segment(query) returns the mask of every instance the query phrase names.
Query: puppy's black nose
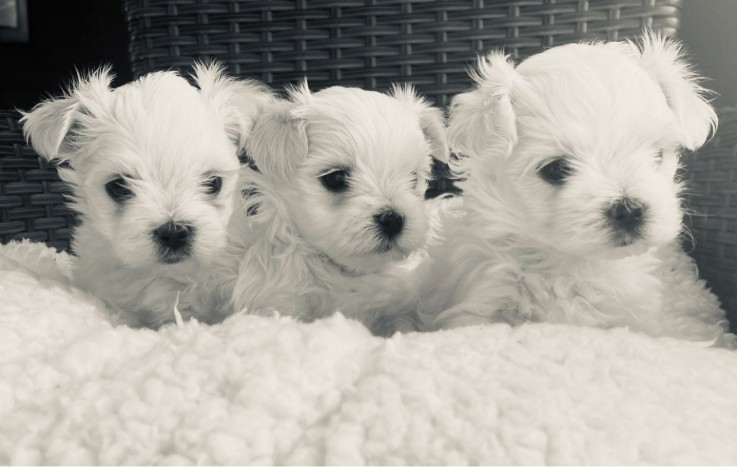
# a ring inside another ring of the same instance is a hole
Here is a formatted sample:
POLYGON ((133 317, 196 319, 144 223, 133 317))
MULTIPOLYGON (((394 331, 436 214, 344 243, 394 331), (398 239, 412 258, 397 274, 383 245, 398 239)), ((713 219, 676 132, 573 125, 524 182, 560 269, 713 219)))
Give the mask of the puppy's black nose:
POLYGON ((169 222, 160 226, 154 230, 153 234, 155 238, 161 246, 172 251, 177 251, 188 245, 192 236, 194 228, 188 225, 171 222, 169 222))
POLYGON ((628 233, 636 233, 642 224, 644 218, 645 206, 642 202, 628 198, 624 198, 611 205, 607 212, 607 215, 610 221, 616 229, 622 230, 628 233))
POLYGON ((393 238, 399 235, 403 229, 404 221, 403 216, 392 210, 388 210, 374 216, 376 222, 385 236, 389 238, 393 238))

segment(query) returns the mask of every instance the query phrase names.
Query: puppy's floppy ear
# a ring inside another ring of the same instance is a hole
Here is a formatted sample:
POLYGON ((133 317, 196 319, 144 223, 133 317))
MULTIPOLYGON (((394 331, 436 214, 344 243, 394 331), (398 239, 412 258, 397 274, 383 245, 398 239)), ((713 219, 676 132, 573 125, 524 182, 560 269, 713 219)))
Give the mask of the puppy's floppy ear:
POLYGON ((239 80, 227 75, 223 64, 215 61, 195 62, 193 66, 194 72, 192 76, 203 97, 215 112, 219 113, 223 121, 227 132, 239 151, 245 148, 247 140, 255 123, 256 118, 266 105, 273 100, 273 94, 267 87, 253 80, 239 80))
POLYGON ((666 38, 657 33, 645 32, 639 42, 630 44, 639 54, 641 65, 657 82, 664 92, 667 102, 673 111, 680 126, 682 138, 681 144, 685 149, 693 150, 699 148, 716 129, 718 119, 714 110, 706 98, 709 92, 698 84, 701 79, 694 71, 691 65, 687 61, 681 44, 674 40, 666 38))
POLYGON ((271 176, 281 178, 289 178, 300 162, 307 156, 308 148, 308 143, 304 110, 312 98, 306 82, 299 86, 288 90, 289 100, 282 100, 276 101, 266 107, 258 117, 246 147, 248 155, 252 159, 259 170, 271 176))
POLYGON ((46 100, 37 105, 29 112, 23 112, 22 122, 24 137, 29 140, 36 152, 48 160, 57 159, 67 159, 73 151, 73 145, 75 138, 82 135, 84 126, 100 112, 104 110, 108 99, 111 95, 110 85, 113 79, 110 67, 104 67, 85 76, 79 75, 65 95, 59 98, 46 100))
POLYGON ((457 95, 452 99, 448 132, 451 148, 467 155, 477 155, 481 156, 493 153, 509 154, 517 140, 516 119, 511 100, 511 92, 519 76, 512 63, 508 62, 508 57, 500 52, 492 52, 487 56, 479 59, 476 68, 468 72, 477 84, 473 90, 457 95))
POLYGON ((391 95, 400 101, 412 107, 417 112, 421 128, 431 148, 433 157, 443 162, 448 163, 448 150, 446 126, 443 112, 439 109, 433 106, 424 98, 417 95, 414 87, 410 84, 398 85, 400 84, 393 84, 391 95))

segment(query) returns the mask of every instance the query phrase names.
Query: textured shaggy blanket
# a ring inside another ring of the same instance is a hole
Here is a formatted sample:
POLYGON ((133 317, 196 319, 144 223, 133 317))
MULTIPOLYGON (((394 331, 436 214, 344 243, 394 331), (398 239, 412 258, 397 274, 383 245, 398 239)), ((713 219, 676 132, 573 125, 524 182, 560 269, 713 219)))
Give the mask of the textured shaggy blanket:
POLYGON ((69 258, 36 244, 0 246, 0 463, 148 464, 234 463, 383 464, 414 463, 441 464, 494 463, 529 464, 556 463, 737 463, 737 353, 670 339, 654 339, 628 332, 539 324, 513 328, 503 325, 467 328, 431 334, 398 335, 390 339, 373 338, 361 325, 338 316, 308 325, 286 319, 236 315, 217 327, 190 322, 156 332, 113 325, 102 303, 68 285, 69 258))

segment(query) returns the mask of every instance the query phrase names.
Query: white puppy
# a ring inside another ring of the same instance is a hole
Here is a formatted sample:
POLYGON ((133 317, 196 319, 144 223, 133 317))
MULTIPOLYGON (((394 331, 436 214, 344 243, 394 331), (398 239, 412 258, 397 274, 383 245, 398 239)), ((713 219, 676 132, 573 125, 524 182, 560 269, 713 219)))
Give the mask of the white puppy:
POLYGON ((517 323, 531 320, 603 326, 626 326, 656 335, 677 335, 694 339, 720 336, 725 316, 713 300, 695 299, 680 311, 664 308, 661 262, 682 230, 678 175, 680 150, 699 148, 716 126, 717 119, 689 65, 685 62, 678 43, 648 34, 639 42, 572 44, 549 49, 514 66, 502 53, 493 52, 479 62, 474 89, 453 98, 449 128, 451 148, 463 154, 454 167, 467 178, 459 185, 464 191, 464 213, 449 216, 445 242, 432 253, 431 270, 420 308, 424 328, 429 329, 493 321, 517 323), (691 304, 706 303, 708 309, 693 310, 691 304))
POLYGON ((264 111, 257 121, 246 147, 255 169, 244 168, 241 173, 244 196, 243 216, 233 218, 232 235, 242 239, 240 269, 229 273, 238 279, 229 285, 233 310, 254 313, 278 312, 310 321, 338 311, 361 320, 378 333, 392 332, 378 323, 388 307, 393 307, 394 292, 413 263, 409 258, 422 252, 431 230, 423 199, 432 157, 446 159, 445 127, 442 113, 417 96, 411 87, 396 87, 390 95, 350 88, 334 87, 312 94, 305 84, 289 91, 289 98, 264 111))
POLYGON ((239 81, 225 76, 218 65, 196 65, 193 77, 197 88, 174 72, 153 73, 113 90, 109 69, 103 69, 80 78, 62 98, 44 101, 24 116, 24 132, 37 152, 48 159, 67 160, 69 167, 60 169, 60 177, 71 186, 73 207, 80 215, 81 224, 74 231, 72 249, 78 257, 73 277, 79 286, 99 296, 116 310, 124 312, 129 323, 155 328, 174 318, 173 310, 178 294, 182 293, 179 310, 207 321, 209 310, 191 310, 188 305, 193 288, 226 246, 227 226, 233 211, 233 194, 237 187, 238 151, 243 148, 257 113, 271 97, 265 89, 249 81, 239 81))

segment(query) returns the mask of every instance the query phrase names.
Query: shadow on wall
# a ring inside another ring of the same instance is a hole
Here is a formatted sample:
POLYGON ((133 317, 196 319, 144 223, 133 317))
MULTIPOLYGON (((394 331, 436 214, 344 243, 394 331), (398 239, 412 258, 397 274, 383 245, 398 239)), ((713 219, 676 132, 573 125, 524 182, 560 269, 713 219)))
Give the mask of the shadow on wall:
POLYGON ((719 95, 715 100, 714 104, 719 107, 728 106, 737 106, 737 0, 684 0, 682 14, 680 36, 688 49, 700 73, 710 79, 703 84, 708 88, 716 91, 719 95))

